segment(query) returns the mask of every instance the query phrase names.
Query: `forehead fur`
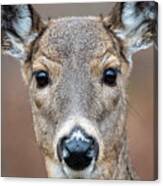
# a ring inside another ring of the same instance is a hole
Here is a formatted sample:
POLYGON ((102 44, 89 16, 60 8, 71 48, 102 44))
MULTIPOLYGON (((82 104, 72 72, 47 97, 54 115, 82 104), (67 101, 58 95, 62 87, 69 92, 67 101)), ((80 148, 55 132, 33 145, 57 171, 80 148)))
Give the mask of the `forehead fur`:
POLYGON ((72 17, 68 18, 63 18, 56 20, 50 20, 47 31, 43 35, 42 39, 40 40, 39 47, 39 51, 48 57, 52 59, 56 60, 74 57, 80 58, 97 57, 102 55, 108 50, 113 51, 111 52, 118 53, 117 47, 119 50, 119 45, 117 41, 115 41, 112 34, 107 32, 107 31, 104 27, 102 20, 98 17, 72 17), (116 47, 116 50, 113 49, 116 47))

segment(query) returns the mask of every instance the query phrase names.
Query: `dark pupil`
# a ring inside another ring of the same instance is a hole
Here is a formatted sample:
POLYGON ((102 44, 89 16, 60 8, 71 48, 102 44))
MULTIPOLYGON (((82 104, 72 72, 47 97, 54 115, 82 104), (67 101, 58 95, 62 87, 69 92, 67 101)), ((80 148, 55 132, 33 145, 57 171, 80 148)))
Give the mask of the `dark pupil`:
POLYGON ((39 71, 37 72, 36 72, 35 76, 37 83, 38 88, 42 88, 46 86, 49 82, 49 76, 47 72, 43 71, 39 71))
POLYGON ((104 71, 103 78, 104 83, 110 85, 111 86, 115 86, 116 85, 117 71, 117 70, 113 68, 108 68, 110 69, 107 69, 104 71))

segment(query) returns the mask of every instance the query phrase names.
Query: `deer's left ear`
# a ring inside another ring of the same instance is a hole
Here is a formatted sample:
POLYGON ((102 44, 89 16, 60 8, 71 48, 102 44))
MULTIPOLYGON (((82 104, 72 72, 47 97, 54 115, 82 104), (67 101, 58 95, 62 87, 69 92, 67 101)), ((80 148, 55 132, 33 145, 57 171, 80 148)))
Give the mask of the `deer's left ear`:
POLYGON ((150 47, 153 42, 157 43, 157 18, 158 6, 156 2, 150 1, 145 1, 139 2, 141 1, 137 2, 129 2, 117 3, 114 8, 110 15, 108 17, 104 18, 104 25, 109 29, 111 29, 116 36, 117 37, 122 40, 123 45, 125 51, 129 58, 134 53, 142 49, 144 49, 150 47))

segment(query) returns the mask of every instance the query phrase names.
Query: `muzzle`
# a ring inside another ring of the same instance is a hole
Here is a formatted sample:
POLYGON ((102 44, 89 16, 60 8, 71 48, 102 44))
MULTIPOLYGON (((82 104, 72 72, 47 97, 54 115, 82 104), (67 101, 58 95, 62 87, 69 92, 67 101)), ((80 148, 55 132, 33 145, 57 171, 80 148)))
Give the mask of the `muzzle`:
POLYGON ((89 166, 93 160, 96 161, 98 157, 99 151, 99 145, 97 141, 94 137, 89 135, 80 127, 76 127, 71 130, 70 134, 61 138, 60 139, 57 145, 57 153, 58 157, 61 162, 64 161, 67 166, 72 169, 76 171, 80 171, 83 170, 89 166))

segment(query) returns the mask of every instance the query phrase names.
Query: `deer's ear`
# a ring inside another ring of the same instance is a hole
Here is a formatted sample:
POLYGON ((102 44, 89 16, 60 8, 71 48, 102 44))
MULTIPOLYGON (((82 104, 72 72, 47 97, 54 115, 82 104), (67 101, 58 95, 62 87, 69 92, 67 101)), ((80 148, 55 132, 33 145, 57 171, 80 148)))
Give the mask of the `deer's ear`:
POLYGON ((140 2, 129 2, 117 3, 113 9, 113 10, 109 16, 104 19, 104 22, 105 26, 112 30, 115 35, 121 39, 125 49, 128 55, 130 56, 134 53, 142 49, 148 48, 152 43, 157 41, 157 17, 158 7, 156 2, 150 1, 144 1, 140 2))
POLYGON ((29 46, 36 38, 45 26, 44 25, 36 11, 34 10, 32 6, 28 5, 3 5, 2 8, 2 19, 1 23, 2 35, 2 51, 20 60, 26 60, 27 57, 29 53, 29 46))

